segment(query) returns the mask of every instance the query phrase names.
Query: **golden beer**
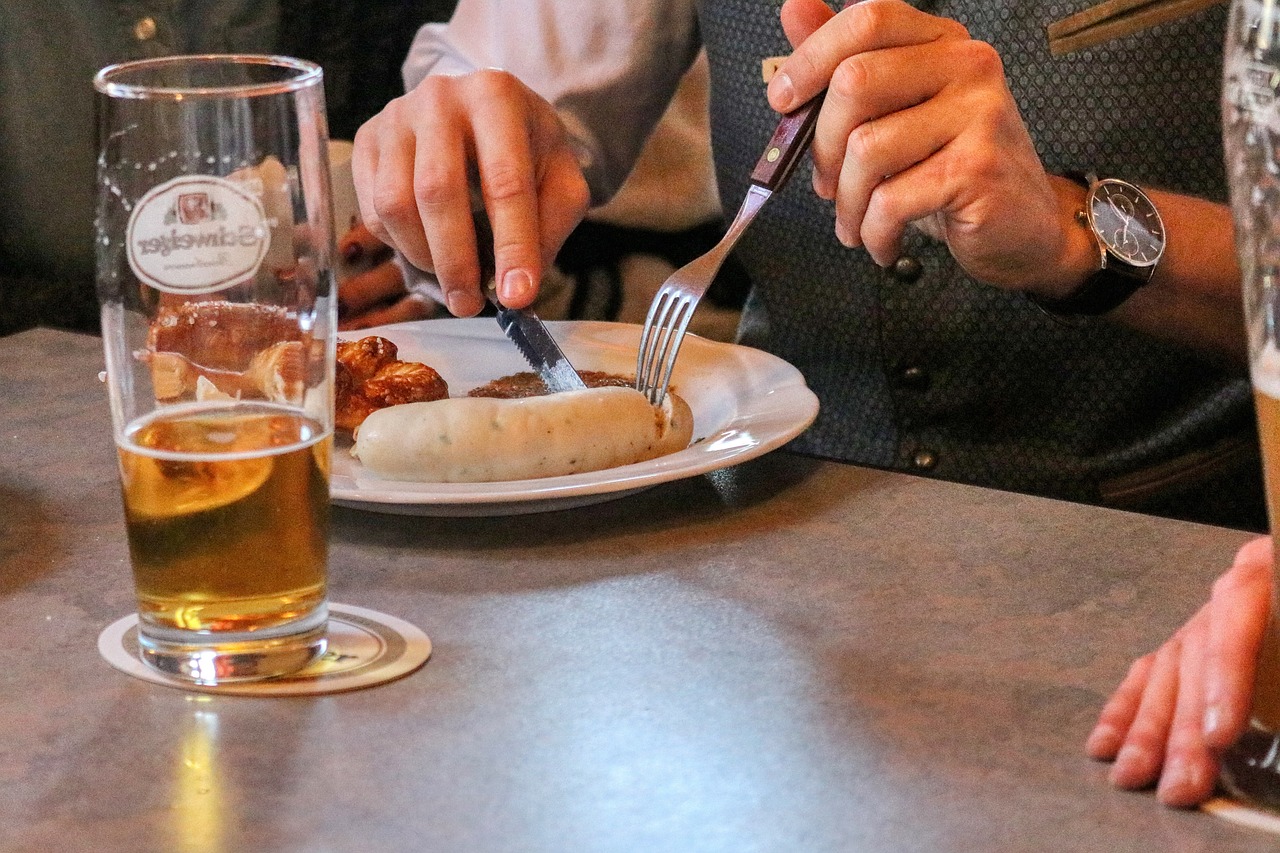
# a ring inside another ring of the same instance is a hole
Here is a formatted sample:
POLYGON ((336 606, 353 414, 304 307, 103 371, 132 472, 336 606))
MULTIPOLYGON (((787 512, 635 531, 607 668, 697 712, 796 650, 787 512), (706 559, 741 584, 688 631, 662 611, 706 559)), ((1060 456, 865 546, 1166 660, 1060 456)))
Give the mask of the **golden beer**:
POLYGON ((200 632, 212 643, 252 644, 256 638, 278 640, 295 630, 322 630, 325 611, 331 433, 297 413, 267 405, 241 405, 216 408, 198 407, 163 410, 126 432, 119 454, 128 539, 137 592, 144 654, 149 636, 159 642, 200 632))
MULTIPOLYGON (((1273 529, 1280 520, 1280 375, 1270 376, 1254 376, 1254 394, 1264 466, 1269 518, 1273 529)), ((1280 644, 1274 612, 1263 640, 1256 679, 1252 715, 1257 724, 1272 732, 1280 732, 1280 644)))

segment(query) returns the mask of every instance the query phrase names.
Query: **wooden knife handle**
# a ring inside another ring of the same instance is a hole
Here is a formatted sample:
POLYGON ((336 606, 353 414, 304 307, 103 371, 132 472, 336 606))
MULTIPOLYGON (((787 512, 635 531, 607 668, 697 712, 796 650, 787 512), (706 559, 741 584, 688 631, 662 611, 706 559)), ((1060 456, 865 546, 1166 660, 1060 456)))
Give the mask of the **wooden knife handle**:
POLYGON ((825 94, 825 90, 802 106, 783 116, 765 150, 750 176, 753 182, 773 192, 780 190, 788 179, 795 166, 811 142, 816 122, 825 94))

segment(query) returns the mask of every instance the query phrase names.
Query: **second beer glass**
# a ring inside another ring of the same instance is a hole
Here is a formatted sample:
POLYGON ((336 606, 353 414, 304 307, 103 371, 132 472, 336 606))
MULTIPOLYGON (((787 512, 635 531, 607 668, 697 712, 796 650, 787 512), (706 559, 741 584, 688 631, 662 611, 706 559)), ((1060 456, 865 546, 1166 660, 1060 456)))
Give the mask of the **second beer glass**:
MULTIPOLYGON (((1280 214, 1280 40, 1280 9, 1274 0, 1235 0, 1230 14, 1224 52, 1223 123, 1226 164, 1241 269, 1251 371, 1264 464, 1272 535, 1280 521, 1280 214)), ((1277 608, 1274 599, 1257 670, 1250 726, 1238 743, 1223 756, 1222 782, 1234 795, 1271 808, 1280 808, 1280 634, 1277 630, 1277 608)))

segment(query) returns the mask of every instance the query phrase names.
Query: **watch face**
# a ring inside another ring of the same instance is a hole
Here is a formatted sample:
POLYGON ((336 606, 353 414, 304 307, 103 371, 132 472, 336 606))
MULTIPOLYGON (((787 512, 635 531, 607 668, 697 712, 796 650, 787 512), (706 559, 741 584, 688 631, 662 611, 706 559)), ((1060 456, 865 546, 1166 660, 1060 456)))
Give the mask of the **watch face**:
POLYGON ((1126 263, 1136 267, 1151 267, 1159 260, 1165 244, 1164 226, 1152 202, 1137 188, 1124 182, 1107 179, 1097 184, 1090 198, 1089 217, 1093 228, 1108 249, 1126 263))

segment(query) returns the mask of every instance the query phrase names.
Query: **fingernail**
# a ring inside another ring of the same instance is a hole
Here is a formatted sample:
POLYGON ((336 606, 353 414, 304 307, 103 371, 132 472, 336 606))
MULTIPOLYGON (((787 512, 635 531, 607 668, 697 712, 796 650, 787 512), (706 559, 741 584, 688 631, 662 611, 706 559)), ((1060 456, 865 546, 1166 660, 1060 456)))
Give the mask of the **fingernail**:
POLYGON ((1125 745, 1118 754, 1109 776, 1112 783, 1121 786, 1129 786, 1133 784, 1132 777, 1144 771, 1149 758, 1149 753, 1144 748, 1134 745, 1125 745))
POLYGON ((531 293, 533 286, 532 278, 526 270, 515 269, 507 272, 503 277, 499 294, 500 299, 505 303, 525 300, 531 293))
POLYGON ((1222 714, 1221 707, 1216 704, 1209 704, 1206 708, 1204 714, 1202 727, 1205 736, 1212 736, 1218 732, 1222 724, 1222 714))
POLYGON ((1157 789, 1159 797, 1162 801, 1176 805, 1182 805, 1202 783, 1201 772, 1199 768, 1192 765, 1182 758, 1171 758, 1165 765, 1157 789))
POLYGON ((1185 760, 1179 757, 1168 759, 1165 764, 1161 774, 1161 781, 1159 787, 1162 790, 1183 784, 1190 775, 1190 769, 1185 760))
POLYGON ((1133 783, 1133 778, 1140 768, 1133 766, 1147 759, 1147 750, 1130 744, 1117 754, 1115 762, 1111 767, 1111 772, 1106 776, 1111 780, 1111 784, 1126 788, 1133 783))
POLYGON ((854 248, 854 243, 847 229, 841 221, 837 220, 835 226, 835 234, 840 243, 847 248, 854 248))
POLYGON ((794 87, 787 74, 778 72, 770 83, 771 100, 776 103, 781 111, 786 112, 790 110, 794 96, 794 87))
POLYGON ((1120 737, 1119 733, 1113 726, 1103 724, 1096 727, 1087 740, 1086 745, 1086 751, 1090 754, 1096 756, 1108 756, 1114 754, 1119 746, 1120 737))
POLYGON ((1118 754, 1116 764, 1133 764, 1145 761, 1148 756, 1148 752, 1145 748, 1132 744, 1123 747, 1118 754))
POLYGON ((342 247, 342 254, 346 261, 351 262, 359 260, 363 253, 363 246, 357 242, 350 242, 342 247))

